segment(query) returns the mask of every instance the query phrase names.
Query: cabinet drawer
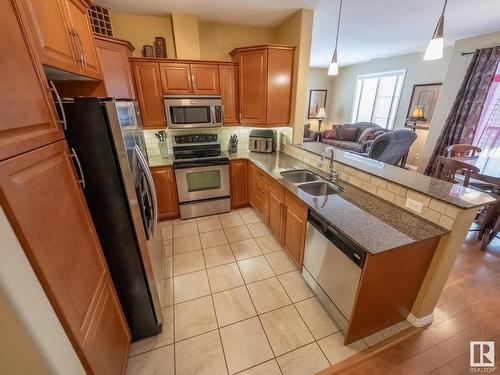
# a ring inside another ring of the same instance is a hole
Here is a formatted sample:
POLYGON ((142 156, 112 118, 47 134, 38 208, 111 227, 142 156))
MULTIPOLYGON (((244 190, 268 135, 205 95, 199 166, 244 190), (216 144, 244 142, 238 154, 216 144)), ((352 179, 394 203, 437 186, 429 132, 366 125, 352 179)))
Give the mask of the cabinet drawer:
POLYGON ((308 206, 304 203, 292 193, 286 190, 285 195, 285 201, 287 206, 291 206, 295 209, 295 213, 303 217, 307 218, 308 210, 308 206))
POLYGON ((258 167, 255 168, 255 173, 258 181, 259 178, 263 184, 268 185, 269 181, 269 177, 268 174, 258 167))
POLYGON ((285 197, 285 188, 277 181, 273 178, 269 178, 269 187, 270 189, 278 199, 279 197, 281 201, 284 201, 285 197))

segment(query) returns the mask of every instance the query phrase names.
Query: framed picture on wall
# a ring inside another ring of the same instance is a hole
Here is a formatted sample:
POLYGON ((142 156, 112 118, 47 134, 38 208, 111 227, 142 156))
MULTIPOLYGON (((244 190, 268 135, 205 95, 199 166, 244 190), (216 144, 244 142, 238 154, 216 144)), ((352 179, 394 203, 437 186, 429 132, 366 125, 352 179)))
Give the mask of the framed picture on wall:
POLYGON ((442 83, 431 83, 429 84, 418 84, 414 85, 407 115, 407 120, 404 126, 417 129, 429 129, 432 118, 436 105, 442 83), (423 119, 415 120, 411 120, 412 115, 418 105, 423 113, 423 119))
POLYGON ((308 115, 308 119, 316 119, 320 109, 326 107, 327 90, 317 89, 311 89, 310 92, 309 98, 308 115))

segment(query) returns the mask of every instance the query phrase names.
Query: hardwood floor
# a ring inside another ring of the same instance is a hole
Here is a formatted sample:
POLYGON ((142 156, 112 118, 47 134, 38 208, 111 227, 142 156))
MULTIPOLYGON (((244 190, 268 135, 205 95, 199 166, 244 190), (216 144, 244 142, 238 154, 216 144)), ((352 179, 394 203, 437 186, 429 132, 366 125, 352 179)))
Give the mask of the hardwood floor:
POLYGON ((385 349, 354 365, 346 368, 345 363, 331 369, 330 374, 338 373, 345 374, 463 374, 470 373, 469 362, 469 341, 496 341, 496 372, 500 367, 500 240, 496 239, 489 245, 486 252, 480 251, 476 237, 478 232, 470 232, 458 257, 435 311, 435 320, 429 327, 420 330, 414 335, 385 349))

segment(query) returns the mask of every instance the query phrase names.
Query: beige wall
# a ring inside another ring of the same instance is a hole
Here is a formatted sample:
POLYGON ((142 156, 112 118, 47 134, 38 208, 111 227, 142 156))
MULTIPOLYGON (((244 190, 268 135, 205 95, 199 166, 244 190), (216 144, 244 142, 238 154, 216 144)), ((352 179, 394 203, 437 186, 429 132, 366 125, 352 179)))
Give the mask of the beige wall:
POLYGON ((196 15, 177 13, 172 13, 172 24, 174 33, 174 37, 177 59, 189 59, 200 60, 200 45, 198 25, 198 18, 196 15))
POLYGON ((171 16, 147 16, 122 13, 111 11, 111 18, 114 35, 114 37, 130 41, 135 48, 133 55, 138 57, 142 56, 142 46, 148 44, 153 45, 156 36, 161 36, 166 39, 167 55, 170 58, 176 58, 171 16))
POLYGON ((294 65, 292 93, 292 100, 291 123, 293 127, 293 143, 302 143, 306 101, 307 95, 307 87, 309 75, 309 68, 312 34, 313 10, 309 9, 301 9, 291 16, 275 29, 274 34, 275 43, 291 45, 296 46, 294 61, 294 65))
POLYGON ((44 292, 19 242, 2 209, 0 207, 0 225, 1 253, 2 259, 0 263, 0 331, 2 335, 0 342, 0 374, 66 374, 83 375, 85 372, 49 301, 44 292))
MULTIPOLYGON (((327 101, 326 105, 325 110, 328 114, 329 107, 328 105, 329 97, 332 93, 331 86, 333 83, 333 77, 327 75, 328 68, 309 68, 309 78, 308 82, 305 112, 305 123, 311 123, 311 130, 318 130, 318 121, 314 119, 308 119, 309 94, 311 89, 324 89, 328 90, 327 95, 327 101)), ((323 121, 322 126, 322 130, 329 128, 332 122, 329 118, 328 118, 323 121)))
POLYGON ((500 32, 497 32, 474 37, 463 39, 456 42, 453 49, 448 70, 444 79, 444 82, 431 124, 427 141, 418 165, 420 170, 424 170, 434 149, 435 144, 439 136, 451 109, 468 67, 471 60, 471 56, 462 56, 461 52, 471 52, 478 48, 485 48, 500 44, 500 32))
POLYGON ((231 61, 231 58, 228 53, 235 48, 255 45, 272 43, 274 39, 274 34, 273 29, 269 28, 261 27, 204 22, 199 22, 199 33, 201 56, 201 60, 208 60, 231 61))

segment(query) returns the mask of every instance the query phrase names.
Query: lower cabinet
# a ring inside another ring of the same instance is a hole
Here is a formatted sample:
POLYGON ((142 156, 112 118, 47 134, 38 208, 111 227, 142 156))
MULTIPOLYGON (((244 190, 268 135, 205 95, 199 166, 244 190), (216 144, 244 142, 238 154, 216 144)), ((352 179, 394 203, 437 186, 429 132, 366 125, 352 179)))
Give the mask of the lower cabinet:
POLYGON ((270 178, 269 201, 269 226, 273 234, 279 242, 283 241, 284 220, 285 210, 286 208, 284 198, 285 193, 285 189, 277 182, 270 178))
POLYGON ((307 224, 307 216, 308 210, 307 206, 297 198, 287 191, 285 195, 285 200, 284 227, 282 244, 288 252, 301 268, 303 263, 305 239, 307 224))
POLYGON ((230 160, 230 178, 231 200, 231 208, 233 209, 248 206, 249 202, 248 191, 248 164, 247 160, 242 159, 230 160))
POLYGON ((126 373, 126 367, 130 338, 127 324, 123 316, 119 302, 114 292, 111 281, 108 279, 105 283, 97 307, 90 325, 89 331, 83 345, 83 351, 90 364, 90 366, 95 374, 122 374, 126 373))
POLYGON ((176 184, 174 172, 172 166, 164 166, 160 167, 156 167, 150 168, 155 186, 158 209, 158 215, 160 220, 164 220, 178 217, 180 212, 179 209, 179 204, 176 184))
POLYGON ((121 369, 125 367, 130 341, 130 334, 110 279, 108 268, 82 191, 77 181, 74 167, 65 141, 60 141, 0 162, 0 202, 23 247, 28 258, 71 342, 88 372, 98 374, 113 373, 105 370, 111 368, 121 369), (105 303, 102 296, 107 296, 105 303), (87 356, 86 352, 95 354, 87 356))

